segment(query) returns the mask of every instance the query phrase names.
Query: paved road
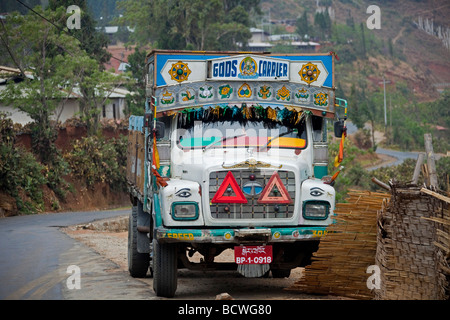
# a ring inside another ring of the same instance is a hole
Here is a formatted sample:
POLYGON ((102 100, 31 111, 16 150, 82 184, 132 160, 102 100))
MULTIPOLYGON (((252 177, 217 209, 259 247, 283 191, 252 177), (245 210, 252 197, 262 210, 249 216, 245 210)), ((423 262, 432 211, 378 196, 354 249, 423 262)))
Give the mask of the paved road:
MULTIPOLYGON (((153 278, 134 279, 120 266, 83 243, 76 240, 59 230, 59 228, 128 214, 128 210, 45 214, 4 218, 0 219, 0 300, 147 300, 166 300, 155 295, 152 286, 153 278), (73 266, 79 269, 80 288, 76 288, 75 273, 67 271, 73 266)), ((266 278, 244 278, 236 272, 222 271, 210 272, 192 271, 184 269, 179 271, 178 290, 174 300, 213 300, 218 293, 227 292, 237 299, 277 300, 296 299, 328 299, 332 297, 317 297, 294 292, 287 292, 283 289, 290 287, 300 276, 301 268, 297 268, 291 277, 282 279, 266 278)))
POLYGON ((42 299, 55 300, 64 299, 63 295, 67 278, 76 273, 67 273, 68 266, 81 264, 89 261, 98 260, 92 265, 98 265, 102 257, 82 246, 73 239, 61 232, 58 228, 127 214, 128 210, 58 213, 10 217, 0 219, 0 299, 12 299, 16 300, 29 299, 42 299))
POLYGON ((376 151, 376 153, 390 156, 395 158, 398 160, 384 164, 383 164, 369 168, 368 171, 374 170, 379 168, 382 167, 391 166, 395 166, 400 164, 407 159, 413 159, 417 160, 418 156, 418 152, 405 152, 388 149, 383 149, 385 148, 378 147, 376 151))
MULTIPOLYGON (((387 155, 391 157, 395 158, 398 160, 392 162, 386 163, 381 164, 367 169, 369 171, 371 171, 377 169, 381 167, 391 166, 395 166, 400 164, 407 159, 413 159, 417 160, 418 154, 417 152, 405 152, 388 149, 380 148, 382 147, 377 147, 376 153, 379 154, 387 155)), ((358 128, 351 121, 347 121, 346 126, 347 124, 347 133, 349 134, 353 134, 357 132, 358 128)))

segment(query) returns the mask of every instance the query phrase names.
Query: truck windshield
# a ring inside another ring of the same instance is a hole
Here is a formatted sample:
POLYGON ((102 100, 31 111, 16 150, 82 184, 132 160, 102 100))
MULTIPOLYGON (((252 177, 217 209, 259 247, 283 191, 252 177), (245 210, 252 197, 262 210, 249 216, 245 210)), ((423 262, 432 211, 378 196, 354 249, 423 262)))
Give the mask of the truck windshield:
POLYGON ((307 137, 304 119, 294 127, 290 127, 277 123, 268 123, 265 121, 232 121, 228 120, 224 121, 195 121, 186 126, 178 126, 177 131, 177 143, 180 148, 185 149, 196 149, 225 148, 256 147, 262 151, 275 147, 279 148, 302 149, 306 148, 307 142, 307 137))

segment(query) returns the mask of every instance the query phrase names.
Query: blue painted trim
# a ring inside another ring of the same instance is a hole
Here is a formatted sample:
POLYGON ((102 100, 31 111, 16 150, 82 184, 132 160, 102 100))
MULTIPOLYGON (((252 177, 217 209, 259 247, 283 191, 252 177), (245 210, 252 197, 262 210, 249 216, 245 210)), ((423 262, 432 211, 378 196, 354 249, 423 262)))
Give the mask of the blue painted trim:
POLYGON ((331 88, 332 86, 333 88, 333 55, 317 56, 311 55, 313 56, 289 56, 288 58, 285 56, 272 56, 273 58, 277 58, 284 59, 290 61, 303 61, 307 62, 314 61, 321 61, 324 65, 328 72, 328 76, 322 86, 331 88))
POLYGON ((136 116, 132 115, 129 119, 129 128, 127 129, 131 130, 143 132, 144 117, 142 116, 136 116))
POLYGON ((162 221, 160 203, 158 194, 154 194, 153 205, 154 205, 155 217, 155 227, 159 227, 162 226, 162 221))
POLYGON ((161 74, 161 71, 165 64, 166 64, 167 60, 194 60, 205 61, 211 59, 226 57, 229 55, 199 55, 195 54, 191 55, 172 55, 158 54, 157 56, 156 71, 157 69, 156 85, 159 86, 163 86, 168 84, 164 81, 164 80, 161 74))

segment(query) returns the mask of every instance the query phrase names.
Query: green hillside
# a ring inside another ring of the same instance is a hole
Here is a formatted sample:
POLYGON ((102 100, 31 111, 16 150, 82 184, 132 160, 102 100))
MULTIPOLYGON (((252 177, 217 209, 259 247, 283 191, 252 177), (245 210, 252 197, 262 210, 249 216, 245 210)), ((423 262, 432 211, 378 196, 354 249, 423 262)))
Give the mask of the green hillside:
POLYGON ((450 2, 443 0, 430 0, 426 1, 412 0, 367 1, 363 0, 261 0, 262 13, 274 23, 282 20, 293 19, 297 21, 295 30, 300 33, 307 32, 310 37, 321 44, 320 52, 335 51, 340 59, 336 63, 336 83, 338 95, 349 100, 349 118, 360 127, 369 122, 377 129, 386 133, 384 144, 402 149, 423 149, 423 133, 430 132, 437 138, 435 142, 437 150, 446 153, 449 148, 450 128, 449 94, 443 91, 450 89, 450 48, 445 47, 444 42, 437 37, 439 30, 450 37, 448 17, 450 13, 450 2), (373 12, 366 13, 368 5, 376 4, 380 9, 380 29, 369 29, 366 23, 373 12), (386 81, 386 111, 387 129, 385 127, 383 77, 386 81), (420 29, 418 25, 430 27, 433 19, 433 34, 420 29))
POLYGON ((433 19, 434 27, 449 27, 448 18, 450 11, 450 2, 443 0, 429 0, 425 1, 413 0, 366 1, 362 0, 281 0, 274 1, 262 0, 261 5, 263 14, 270 15, 271 19, 275 20, 300 18, 306 10, 310 30, 317 28, 314 24, 316 11, 318 10, 317 3, 321 6, 330 7, 334 15, 331 18, 333 29, 328 37, 321 36, 321 44, 326 40, 330 40, 329 45, 322 48, 334 50, 345 64, 350 63, 343 71, 347 73, 339 79, 344 89, 348 90, 349 86, 344 84, 355 77, 355 73, 360 67, 367 66, 368 75, 373 85, 377 85, 383 75, 393 82, 405 81, 420 101, 435 100, 439 96, 435 85, 450 82, 450 50, 444 47, 442 41, 418 29, 415 23, 419 17, 433 19), (369 30, 365 24, 370 15, 365 12, 370 4, 377 4, 381 11, 381 30, 369 30), (361 24, 364 28, 367 59, 362 56, 362 50, 358 50, 361 43, 361 24))

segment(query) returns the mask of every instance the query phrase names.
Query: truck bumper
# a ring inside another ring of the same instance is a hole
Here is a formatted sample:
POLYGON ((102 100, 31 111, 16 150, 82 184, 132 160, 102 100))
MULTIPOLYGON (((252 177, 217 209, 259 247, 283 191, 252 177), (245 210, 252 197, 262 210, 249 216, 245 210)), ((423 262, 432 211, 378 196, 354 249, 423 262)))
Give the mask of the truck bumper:
POLYGON ((158 241, 163 243, 178 242, 201 243, 234 244, 238 244, 248 242, 263 242, 267 243, 286 242, 291 242, 313 240, 318 240, 327 233, 327 226, 314 226, 300 227, 278 228, 260 228, 250 229, 246 228, 238 229, 187 229, 173 228, 169 229, 162 227, 157 228, 154 235, 158 241))

